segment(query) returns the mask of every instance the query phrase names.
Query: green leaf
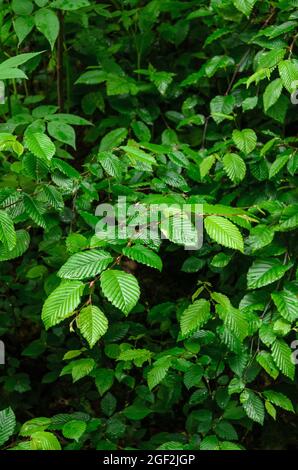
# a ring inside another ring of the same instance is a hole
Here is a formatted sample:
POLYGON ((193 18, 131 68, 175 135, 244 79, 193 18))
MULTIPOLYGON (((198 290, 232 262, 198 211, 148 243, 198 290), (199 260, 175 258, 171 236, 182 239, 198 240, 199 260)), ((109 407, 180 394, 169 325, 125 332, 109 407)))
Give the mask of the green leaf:
POLYGON ((105 368, 99 368, 101 369, 96 369, 94 373, 95 381, 96 386, 101 396, 112 387, 114 380, 114 370, 105 368))
POLYGON ((238 155, 234 153, 228 153, 224 155, 223 159, 223 163, 224 169, 229 178, 235 183, 238 183, 244 179, 246 172, 246 166, 244 160, 238 155))
POLYGON ((259 331, 259 336, 262 342, 268 346, 272 345, 276 338, 276 335, 273 330, 273 326, 269 324, 263 323, 259 331))
POLYGON ((274 406, 268 401, 266 399, 265 404, 265 408, 268 414, 275 420, 276 420, 276 410, 274 406))
POLYGON ((277 48, 279 49, 274 49, 268 52, 263 52, 259 55, 258 60, 258 69, 271 68, 276 67, 277 64, 282 61, 286 53, 286 49, 282 48, 277 48))
POLYGON ((180 320, 181 331, 183 336, 187 336, 194 332, 200 328, 209 320, 210 316, 210 303, 204 299, 199 299, 189 306, 183 313, 180 320))
POLYGON ((0 210, 0 239, 3 243, 5 248, 6 249, 10 251, 16 246, 16 233, 14 227, 13 221, 9 215, 4 211, 0 210))
POLYGON ((89 305, 81 310, 79 315, 77 318, 77 324, 80 331, 82 335, 87 341, 91 349, 95 345, 100 338, 105 334, 108 328, 108 321, 106 317, 102 311, 98 307, 93 305, 89 305))
POLYGON ((298 206, 296 203, 285 208, 281 215, 281 222, 279 226, 278 225, 278 230, 285 231, 293 230, 294 229, 298 227, 298 206))
POLYGON ((193 366, 189 367, 189 369, 185 372, 184 376, 183 381, 187 389, 189 389, 193 387, 193 386, 197 386, 199 385, 204 373, 204 371, 203 367, 199 364, 194 364, 193 366))
POLYGON ((259 352, 256 358, 257 361, 270 376, 275 380, 276 380, 279 374, 279 372, 275 365, 272 357, 271 354, 265 351, 260 351, 262 352, 259 352))
POLYGON ((66 176, 71 179, 80 179, 81 177, 80 173, 74 168, 65 161, 60 159, 54 158, 53 157, 52 163, 52 167, 53 169, 57 169, 66 176))
MULTIPOLYGON (((107 74, 105 71, 101 70, 90 70, 85 72, 76 80, 75 84, 80 84, 93 85, 102 83, 106 81, 107 79, 107 74)), ((113 132, 115 131, 110 131, 113 132)))
POLYGON ((27 215, 38 225, 44 228, 46 228, 46 222, 43 216, 39 203, 31 198, 29 195, 25 194, 24 197, 23 202, 24 200, 24 205, 27 215))
POLYGON ((194 256, 191 256, 185 260, 181 268, 181 271, 190 273, 192 272, 196 272, 202 269, 205 265, 205 260, 198 258, 194 256))
POLYGON ((0 411, 0 446, 1 446, 6 442, 7 442, 14 432, 16 425, 16 421, 15 416, 13 411, 10 407, 0 411))
POLYGON ((103 168, 106 172, 109 175, 116 178, 116 179, 121 180, 123 173, 123 167, 121 162, 119 158, 111 152, 107 151, 102 151, 104 152, 99 152, 98 157, 98 159, 103 168))
POLYGON ((117 404, 117 402, 114 396, 109 392, 103 397, 103 398, 101 401, 101 408, 104 414, 108 416, 109 417, 114 414, 117 404))
POLYGON ((273 80, 266 88, 263 97, 264 111, 267 112, 269 108, 275 104, 279 98, 281 94, 283 88, 283 84, 281 79, 280 78, 273 80))
POLYGON ((229 384, 228 389, 228 393, 229 395, 238 394, 242 392, 245 387, 245 383, 240 379, 236 377, 234 377, 229 384))
POLYGON ((201 114, 196 114, 183 119, 180 121, 177 127, 177 129, 179 129, 184 126, 189 125, 197 125, 199 126, 204 124, 205 122, 205 117, 201 114))
POLYGON ((87 359, 80 359, 73 362, 71 372, 73 380, 73 382, 75 382, 86 376, 88 376, 95 366, 95 362, 94 360, 90 358, 85 358, 87 359))
POLYGON ((286 22, 279 24, 267 27, 262 30, 262 34, 272 39, 281 35, 283 35, 291 31, 297 26, 297 22, 295 21, 286 21, 286 22))
POLYGON ((146 265, 150 267, 158 269, 160 272, 162 269, 162 260, 155 252, 144 246, 139 244, 140 245, 135 245, 131 247, 127 247, 123 248, 122 253, 129 258, 133 260, 146 265))
POLYGON ((121 148, 127 155, 132 161, 134 163, 135 161, 139 161, 146 164, 156 164, 155 158, 151 155, 145 152, 139 148, 138 147, 128 146, 122 146, 121 148))
POLYGON ((204 43, 204 48, 208 45, 212 43, 218 39, 230 33, 230 29, 228 28, 220 28, 216 30, 213 33, 208 36, 204 43))
POLYGON ((101 141, 99 148, 100 152, 108 150, 112 150, 113 148, 117 148, 123 141, 126 137, 128 132, 126 128, 119 128, 112 131, 105 135, 101 141))
POLYGON ((10 68, 6 67, 8 68, 2 69, 0 71, 0 78, 1 80, 12 79, 24 79, 28 78, 25 73, 21 70, 17 68, 10 68))
POLYGON ((68 124, 65 123, 60 121, 52 121, 48 123, 48 133, 55 139, 70 146, 75 149, 76 147, 76 141, 75 143, 76 138, 74 129, 68 124))
POLYGON ((291 155, 287 154, 277 157, 277 158, 272 164, 269 170, 269 179, 273 178, 275 175, 279 173, 281 169, 285 166, 288 161, 291 155))
POLYGON ((298 319, 298 300, 297 295, 286 289, 282 291, 278 292, 273 292, 271 295, 273 301, 282 317, 291 322, 292 322, 298 319))
POLYGON ((205 437, 204 437, 200 443, 200 450, 205 451, 203 450, 208 451, 219 450, 220 448, 219 442, 217 437, 214 435, 209 435, 205 437))
POLYGON ((210 78, 213 77, 217 71, 224 68, 225 69, 234 65, 235 63, 234 59, 231 57, 225 55, 221 55, 219 56, 213 56, 205 65, 205 73, 209 79, 210 78))
POLYGON ((63 210, 64 206, 63 196, 62 195, 59 191, 58 189, 53 186, 49 185, 44 185, 46 186, 43 186, 42 190, 47 202, 58 211, 59 211, 63 210))
POLYGON ((149 73, 150 80, 156 87, 160 93, 163 97, 166 93, 169 86, 172 82, 175 74, 173 73, 162 71, 157 71, 151 66, 152 68, 149 73))
POLYGON ((215 431, 215 433, 222 439, 235 440, 239 439, 236 431, 233 425, 227 421, 222 420, 216 424, 215 431))
POLYGON ((87 423, 83 421, 77 420, 71 420, 63 425, 62 432, 63 436, 67 439, 72 439, 78 442, 80 438, 84 433, 85 432, 87 427, 87 423))
POLYGON ((9 260, 17 258, 23 255, 24 252, 28 249, 30 242, 30 237, 27 231, 23 230, 20 230, 16 231, 16 243, 15 247, 11 250, 8 250, 4 245, 0 246, 0 262, 9 260))
POLYGON ((252 129, 245 129, 241 130, 234 130, 232 136, 234 142, 238 149, 244 153, 246 155, 247 155, 252 152, 255 148, 257 143, 257 137, 255 133, 252 129))
POLYGON ((156 362, 153 367, 149 372, 147 376, 147 378, 149 390, 151 390, 161 382, 165 377, 171 365, 171 361, 172 361, 171 357, 166 356, 162 358, 157 361, 156 362))
POLYGON ((226 219, 220 216, 212 215, 205 218, 204 222, 204 226, 208 235, 214 240, 218 243, 229 248, 237 249, 242 252, 244 248, 242 235, 237 227, 233 223, 226 219))
POLYGON ((136 121, 132 123, 131 126, 136 136, 140 141, 149 142, 150 142, 151 138, 151 133, 148 127, 141 121, 136 121))
POLYGON ((54 144, 51 140, 46 134, 40 133, 35 133, 27 132, 25 135, 25 144, 28 149, 37 157, 43 159, 47 161, 51 161, 52 157, 55 155, 56 149, 54 144))
POLYGON ((224 306, 220 305, 221 306, 217 306, 217 311, 224 322, 225 327, 237 337, 241 342, 248 336, 249 332, 249 327, 248 323, 245 318, 245 315, 240 311, 233 307, 232 305, 228 306, 224 306))
POLYGON ((210 171, 216 160, 216 157, 214 153, 213 155, 206 156, 200 164, 200 174, 202 179, 204 179, 205 176, 209 174, 210 171))
POLYGON ((251 419, 259 424, 263 425, 264 421, 265 412, 263 403, 261 399, 252 391, 247 389, 242 392, 240 396, 240 400, 247 415, 251 419))
POLYGON ((11 7, 13 11, 16 15, 29 15, 32 13, 33 9, 33 5, 31 0, 12 0, 11 5, 11 7))
POLYGON ((256 289, 270 284, 282 278, 287 271, 291 268, 292 264, 284 265, 278 260, 276 259, 257 259, 252 265, 249 269, 247 276, 248 289, 256 289))
POLYGON ((145 349, 130 349, 121 352, 118 358, 118 360, 129 361, 133 361, 136 366, 138 367, 142 367, 143 363, 148 361, 150 362, 152 354, 149 350, 145 349))
POLYGON ((233 3, 235 7, 247 17, 249 17, 255 4, 258 1, 256 0, 233 0, 233 3))
POLYGON ((20 46, 24 39, 29 35, 32 30, 34 26, 34 19, 30 16, 19 16, 13 21, 14 29, 19 41, 18 45, 20 46))
POLYGON ((243 448, 242 446, 232 442, 226 441, 222 441, 220 444, 220 450, 227 451, 236 451, 243 450, 243 448))
POLYGON ((84 279, 96 276, 98 274, 108 267, 108 266, 113 260, 112 256, 109 253, 102 250, 92 250, 76 253, 70 257, 64 265, 60 269, 57 274, 59 277, 67 279, 84 279))
POLYGON ((272 356, 275 363, 281 372, 292 380, 294 380, 295 372, 295 366, 292 360, 292 351, 288 345, 286 344, 284 340, 280 339, 276 339, 272 345, 272 356))
POLYGON ((48 8, 43 8, 36 11, 34 18, 36 27, 40 33, 44 35, 49 42, 52 50, 53 50, 55 43, 59 33, 59 21, 55 12, 48 8))
POLYGON ((56 113, 54 114, 50 114, 46 116, 46 120, 49 121, 55 121, 56 123, 61 122, 64 124, 72 125, 77 126, 89 126, 93 124, 89 121, 79 116, 73 114, 65 113, 56 113))
POLYGON ((61 450, 61 446, 56 436, 52 433, 44 431, 40 431, 33 433, 31 436, 31 448, 34 450, 47 450, 45 451, 54 450, 61 450))
POLYGON ((129 94, 136 95, 138 92, 138 88, 134 79, 125 75, 121 75, 110 73, 107 75, 106 86, 106 91, 108 96, 123 95, 129 94))
POLYGON ((250 234, 246 241, 247 245, 254 251, 258 250, 270 244, 272 241, 274 237, 274 229, 266 225, 260 224, 251 229, 250 234))
POLYGON ((164 443, 157 448, 157 450, 164 450, 168 451, 177 450, 183 450, 184 448, 183 444, 180 442, 173 441, 169 441, 164 443))
POLYGON ((51 3, 51 7, 61 9, 67 11, 71 11, 78 10, 78 9, 90 6, 90 1, 88 0, 55 0, 51 3))
POLYGON ((87 248, 88 244, 87 238, 78 233, 70 233, 67 237, 65 241, 65 242, 67 249, 71 254, 79 252, 84 249, 87 248))
POLYGON ((245 99, 242 103, 242 107, 243 111, 246 111, 254 109, 257 106, 258 102, 258 97, 256 96, 252 97, 250 97, 245 99))
POLYGON ((267 399, 269 401, 275 405, 287 411, 293 412, 294 413, 295 411, 292 404, 291 400, 282 393, 271 390, 267 390, 263 392, 263 394, 267 399))
POLYGON ((282 93, 278 100, 273 106, 268 109, 267 114, 270 117, 278 122, 282 124, 285 122, 286 117, 290 102, 290 100, 283 94, 282 93))
POLYGON ((218 253, 212 258, 211 263, 210 261, 211 266, 218 268, 223 268, 227 266, 231 260, 232 256, 225 253, 218 253))
POLYGON ((65 366, 62 370, 59 376, 63 376, 67 374, 71 374, 73 379, 73 382, 75 382, 86 376, 88 376, 93 370, 95 366, 95 362, 94 359, 90 358, 87 358, 83 359, 79 359, 71 362, 65 366))
POLYGON ((18 56, 11 57, 0 64, 0 71, 4 70, 7 68, 15 68, 27 62, 33 58, 41 54, 43 52, 35 52, 31 53, 25 53, 17 55, 18 56))
POLYGON ((294 92, 297 88, 298 74, 298 64, 297 60, 288 59, 283 61, 279 63, 278 68, 280 77, 284 86, 287 90, 290 93, 294 92))
POLYGON ((118 308, 127 315, 134 307, 138 301, 140 295, 140 291, 137 279, 131 274, 122 271, 112 270, 107 270, 101 274, 100 282, 103 293, 114 306, 118 308))
POLYGON ((40 417, 38 418, 34 418, 24 423, 21 428, 20 433, 19 431, 20 436, 26 436, 24 437, 30 436, 34 433, 38 431, 43 431, 47 429, 50 425, 51 423, 51 418, 40 417))
POLYGON ((64 280, 50 295, 46 300, 43 306, 42 313, 42 319, 46 328, 47 329, 59 323, 72 314, 79 304, 80 302, 84 287, 83 283, 79 281, 64 280))
POLYGON ((143 419, 151 413, 150 409, 144 405, 140 403, 130 405, 123 410, 123 414, 129 419, 133 421, 138 421, 143 419))
POLYGON ((235 100, 234 96, 231 95, 225 96, 218 95, 213 98, 210 102, 210 107, 211 115, 214 120, 216 124, 220 124, 227 117, 232 117, 227 115, 231 114, 234 108, 235 104, 235 100))

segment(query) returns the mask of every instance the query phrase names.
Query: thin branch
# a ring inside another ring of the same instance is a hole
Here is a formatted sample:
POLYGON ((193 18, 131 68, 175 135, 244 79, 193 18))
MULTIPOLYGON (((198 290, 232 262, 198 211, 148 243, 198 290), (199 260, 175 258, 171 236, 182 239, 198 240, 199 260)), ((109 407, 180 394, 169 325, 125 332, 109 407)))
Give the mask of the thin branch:
POLYGON ((291 45, 289 47, 289 59, 290 59, 293 53, 293 49, 296 41, 298 37, 298 33, 294 35, 291 45))
POLYGON ((250 51, 250 49, 248 49, 244 54, 237 65, 236 66, 231 80, 228 85, 227 89, 225 93, 225 96, 227 96, 230 92, 235 80, 240 69, 242 65, 246 59, 250 51))

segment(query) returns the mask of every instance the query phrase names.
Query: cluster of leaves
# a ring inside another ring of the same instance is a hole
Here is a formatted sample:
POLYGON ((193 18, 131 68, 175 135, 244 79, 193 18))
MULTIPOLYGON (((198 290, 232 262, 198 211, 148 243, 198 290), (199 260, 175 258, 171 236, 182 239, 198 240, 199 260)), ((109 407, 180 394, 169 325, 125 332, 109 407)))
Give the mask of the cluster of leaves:
POLYGON ((298 406, 293 344, 297 348, 298 302, 297 253, 298 202, 297 193, 298 152, 295 131, 298 72, 297 47, 298 3, 294 0, 265 1, 249 0, 117 0, 100 3, 93 0, 0 0, 1 46, 0 79, 5 81, 6 99, 0 106, 0 337, 6 345, 6 366, 1 366, 0 446, 23 450, 30 449, 243 449, 254 428, 271 420, 290 419, 298 406), (169 224, 165 240, 142 237, 147 230, 146 208, 133 223, 138 229, 124 237, 105 236, 95 231, 99 218, 95 213, 98 203, 116 203, 121 195, 131 204, 193 205, 202 207, 204 242, 201 248, 187 251, 175 227, 183 215, 164 210, 162 216, 169 224))

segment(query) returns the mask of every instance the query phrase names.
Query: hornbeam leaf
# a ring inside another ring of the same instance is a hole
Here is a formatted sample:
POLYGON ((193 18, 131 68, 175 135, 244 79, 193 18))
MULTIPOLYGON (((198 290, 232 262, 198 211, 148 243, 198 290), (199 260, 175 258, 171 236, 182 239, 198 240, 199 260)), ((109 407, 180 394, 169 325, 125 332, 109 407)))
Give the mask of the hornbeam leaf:
POLYGON ((295 365, 292 361, 292 351, 285 341, 281 339, 276 339, 272 345, 272 356, 275 363, 278 368, 281 372, 292 380, 294 380, 295 372, 295 365))
POLYGON ((234 142, 238 149, 244 153, 246 155, 252 152, 256 146, 257 141, 257 137, 255 133, 252 129, 244 129, 242 130, 234 130, 232 136, 234 142))
POLYGON ((267 390, 263 392, 263 394, 266 398, 268 400, 275 405, 287 411, 293 412, 294 413, 295 412, 291 400, 282 393, 271 390, 267 390))
POLYGON ((209 320, 210 316, 210 304, 207 300, 203 299, 199 299, 189 306, 182 314, 180 321, 182 335, 186 336, 194 332, 201 327, 209 320))
POLYGON ((224 155, 223 159, 223 163, 224 169, 229 178, 235 183, 238 183, 244 179, 246 172, 246 166, 244 160, 238 155, 234 153, 228 153, 224 155))
POLYGON ((162 261, 160 257, 153 251, 146 247, 142 245, 136 245, 132 247, 126 247, 121 251, 124 255, 133 260, 154 268, 158 269, 160 272, 162 269, 162 261))
POLYGON ((37 157, 45 160, 50 161, 54 155, 56 151, 55 145, 47 135, 39 132, 30 132, 28 131, 25 135, 25 144, 28 149, 37 157))
POLYGON ((133 308, 136 304, 138 300, 140 295, 140 291, 137 279, 131 274, 122 271, 112 270, 106 270, 101 274, 101 278, 100 280, 103 293, 113 305, 120 309, 124 313, 127 315, 133 308))
POLYGON ((15 247, 11 250, 9 251, 4 245, 0 246, 0 262, 9 260, 17 258, 21 256, 28 249, 30 241, 30 237, 27 231, 23 230, 19 230, 17 231, 16 232, 16 243, 15 247))
POLYGON ((93 305, 90 305, 82 309, 77 319, 77 324, 80 331, 82 335, 87 341, 91 349, 96 343, 106 332, 108 328, 108 321, 106 317, 102 311, 98 307, 93 305))
POLYGON ((15 247, 16 243, 16 233, 15 231, 13 222, 10 216, 4 211, 0 210, 0 239, 4 244, 5 248, 6 248, 10 251, 15 247))
POLYGON ((91 251, 87 251, 76 253, 69 258, 66 263, 62 266, 58 272, 58 276, 62 278, 69 279, 83 279, 93 277, 101 272, 108 267, 109 264, 113 261, 113 257, 108 253, 102 250, 93 250, 91 251))
POLYGON ((259 424, 263 425, 265 412, 263 402, 253 391, 247 389, 242 392, 240 396, 240 400, 247 415, 251 419, 259 424))
POLYGON ((224 246, 231 248, 236 249, 243 252, 244 246, 243 239, 241 234, 239 230, 233 223, 221 216, 212 215, 205 218, 204 226, 210 238, 214 240, 218 243, 224 246))
POLYGON ((247 17, 249 17, 255 4, 257 0, 233 0, 233 3, 235 7, 247 17))
POLYGON ((256 289, 270 284, 282 278, 287 271, 291 268, 292 264, 283 265, 279 260, 273 259, 258 259, 253 263, 248 272, 247 277, 247 283, 249 289, 256 289))
POLYGON ((46 300, 42 310, 42 319, 46 328, 47 329, 61 322, 73 313, 79 304, 80 302, 84 287, 83 283, 79 281, 69 280, 64 280, 50 295, 46 300))
POLYGON ((0 446, 2 446, 11 436, 14 432, 16 424, 16 421, 15 416, 13 411, 10 407, 0 411, 0 446))
POLYGON ((283 86, 282 79, 278 78, 274 80, 266 87, 263 97, 264 109, 265 112, 267 112, 269 108, 275 104, 279 98, 281 94, 283 86))

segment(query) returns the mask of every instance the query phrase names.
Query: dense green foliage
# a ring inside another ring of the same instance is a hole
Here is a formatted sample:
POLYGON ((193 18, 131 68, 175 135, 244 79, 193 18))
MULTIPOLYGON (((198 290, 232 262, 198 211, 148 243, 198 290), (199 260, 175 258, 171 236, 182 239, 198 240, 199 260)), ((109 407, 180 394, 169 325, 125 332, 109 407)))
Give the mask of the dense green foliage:
POLYGON ((0 446, 7 449, 231 449, 297 446, 297 384, 294 360, 297 355, 298 295, 297 262, 298 195, 297 190, 298 153, 296 89, 298 84, 297 36, 298 0, 108 0, 103 3, 92 0, 0 0, 1 42, 0 79, 5 81, 5 102, 0 105, 0 333, 6 349, 6 364, 0 367, 0 446), (204 240, 201 248, 187 251, 175 230, 173 213, 167 239, 143 241, 139 231, 119 239, 95 235, 96 207, 101 203, 116 203, 119 196, 125 196, 130 204, 202 204, 204 223, 204 240), (262 425, 273 430, 274 422, 290 424, 292 435, 262 443, 262 425))

